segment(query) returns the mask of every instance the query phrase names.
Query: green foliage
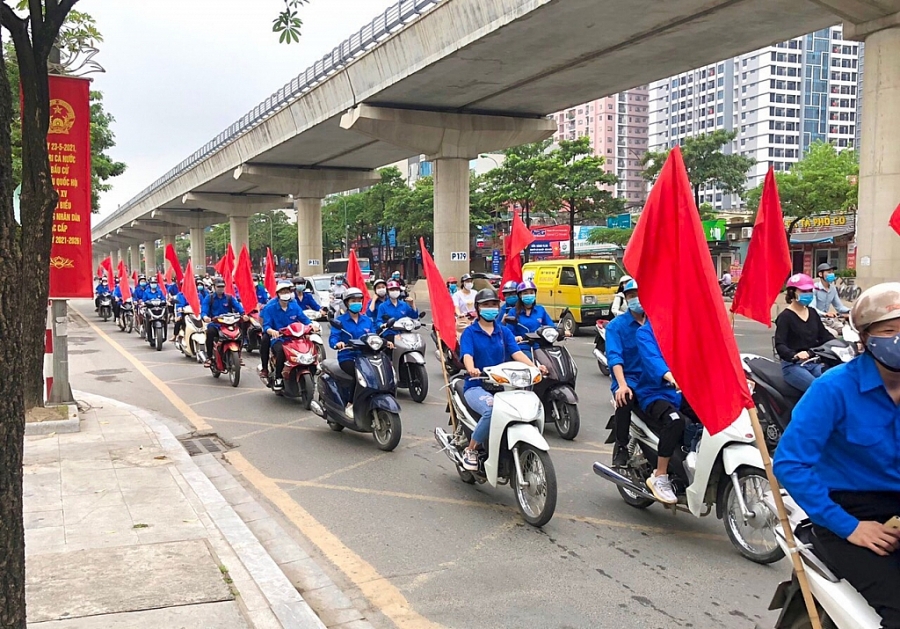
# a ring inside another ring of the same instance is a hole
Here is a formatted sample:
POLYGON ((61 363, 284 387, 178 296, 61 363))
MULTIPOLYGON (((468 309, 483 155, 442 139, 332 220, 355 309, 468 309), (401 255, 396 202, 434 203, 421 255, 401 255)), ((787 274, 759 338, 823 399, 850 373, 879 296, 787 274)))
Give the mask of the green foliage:
POLYGON ((708 220, 712 220, 717 218, 717 214, 712 204, 708 203, 701 203, 698 208, 701 220, 702 221, 708 220))
POLYGON ((483 198, 479 200, 479 209, 497 212, 505 212, 510 205, 519 204, 525 213, 526 222, 530 222, 531 215, 538 212, 553 213, 558 209, 557 197, 547 182, 554 164, 549 152, 552 140, 548 140, 519 146, 502 151, 506 158, 500 166, 488 172, 481 187, 483 198))
POLYGON ((401 190, 396 191, 384 215, 384 223, 397 229, 397 240, 403 242, 415 242, 421 237, 425 237, 430 240, 433 234, 434 180, 429 176, 417 179, 412 188, 404 185, 401 190))
POLYGON ((633 234, 634 228, 623 229, 617 228, 596 228, 591 230, 588 236, 588 242, 592 244, 605 244, 607 243, 614 244, 625 247, 633 234))
MULTIPOLYGON (((292 223, 284 212, 277 211, 256 214, 250 217, 248 222, 249 232, 249 253, 253 260, 263 259, 266 254, 266 249, 271 247, 273 256, 295 259, 298 251, 298 235, 296 225, 292 223)), ((225 254, 230 238, 230 226, 228 222, 211 227, 206 233, 206 255, 216 260, 225 254)), ((236 249, 235 256, 239 255, 240 251, 236 249)))
MULTIPOLYGON (((855 210, 858 202, 858 180, 859 166, 857 152, 850 150, 838 151, 831 143, 816 142, 811 145, 803 158, 792 166, 789 172, 775 174, 784 216, 796 219, 790 228, 799 220, 813 215, 855 210)), ((745 197, 746 207, 757 213, 764 183, 762 183, 756 188, 749 191, 745 197)))
POLYGON ((291 44, 293 42, 299 42, 299 38, 301 33, 302 21, 298 16, 298 8, 303 4, 307 4, 309 0, 284 0, 285 8, 274 20, 272 30, 276 33, 280 33, 279 39, 279 43, 291 44))
POLYGON ((115 120, 113 116, 104 110, 102 93, 98 91, 90 91, 90 106, 91 122, 90 126, 91 146, 92 207, 93 212, 99 212, 99 193, 108 191, 113 187, 106 181, 124 173, 126 169, 126 164, 112 159, 107 151, 115 146, 115 136, 110 126, 115 120))

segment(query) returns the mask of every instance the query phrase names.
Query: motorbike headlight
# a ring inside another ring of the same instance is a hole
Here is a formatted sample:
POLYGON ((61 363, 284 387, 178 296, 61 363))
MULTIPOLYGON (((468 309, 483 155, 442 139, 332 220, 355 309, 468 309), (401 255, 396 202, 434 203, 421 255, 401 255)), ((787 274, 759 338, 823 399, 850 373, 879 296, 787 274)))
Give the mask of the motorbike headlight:
POLYGON ((550 327, 546 327, 541 333, 543 339, 549 343, 554 343, 558 340, 559 336, 559 332, 557 329, 550 327))
POLYGON ((307 365, 311 364, 315 361, 315 357, 313 353, 297 353, 297 359, 300 364, 307 365))
POLYGON ((381 349, 384 345, 384 341, 381 337, 374 335, 369 335, 366 342, 371 349, 377 351, 381 349))
POLYGON ((504 369, 503 372, 511 386, 518 388, 522 388, 530 386, 532 383, 532 378, 528 369, 504 369))
POLYGON ((405 319, 398 322, 398 327, 408 332, 412 331, 414 327, 413 321, 409 319, 405 319))

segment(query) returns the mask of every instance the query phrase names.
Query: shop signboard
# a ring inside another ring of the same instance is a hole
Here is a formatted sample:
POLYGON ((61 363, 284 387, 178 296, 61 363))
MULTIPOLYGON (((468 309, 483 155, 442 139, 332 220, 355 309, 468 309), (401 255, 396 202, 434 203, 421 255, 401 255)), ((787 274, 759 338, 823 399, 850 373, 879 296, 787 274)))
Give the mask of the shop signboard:
POLYGON ((726 237, 727 228, 725 219, 716 219, 714 220, 702 221, 704 232, 707 242, 716 241, 724 241, 726 237))
POLYGON ((628 229, 632 228, 631 213, 625 213, 617 216, 607 218, 607 228, 616 229, 628 229))

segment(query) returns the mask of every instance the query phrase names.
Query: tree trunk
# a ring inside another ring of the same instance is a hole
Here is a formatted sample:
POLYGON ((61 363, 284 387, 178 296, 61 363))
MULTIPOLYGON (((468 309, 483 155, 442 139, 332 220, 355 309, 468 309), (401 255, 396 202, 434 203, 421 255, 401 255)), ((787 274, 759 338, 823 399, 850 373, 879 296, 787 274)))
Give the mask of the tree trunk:
POLYGON ((700 204, 701 206, 700 199, 700 185, 698 184, 693 185, 694 195, 695 204, 699 212, 700 204))
POLYGON ((569 199, 569 228, 570 233, 569 240, 569 259, 575 259, 575 236, 574 232, 575 226, 575 199, 569 199))

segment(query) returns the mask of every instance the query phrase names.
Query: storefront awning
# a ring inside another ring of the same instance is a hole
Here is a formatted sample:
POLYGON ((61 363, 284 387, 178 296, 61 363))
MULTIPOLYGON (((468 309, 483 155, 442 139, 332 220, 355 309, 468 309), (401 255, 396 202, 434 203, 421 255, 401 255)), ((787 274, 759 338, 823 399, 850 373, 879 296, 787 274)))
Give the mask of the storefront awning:
POLYGON ((854 230, 850 229, 843 229, 839 230, 833 230, 805 233, 797 233, 791 234, 790 241, 791 244, 833 243, 835 238, 854 234, 854 230))

